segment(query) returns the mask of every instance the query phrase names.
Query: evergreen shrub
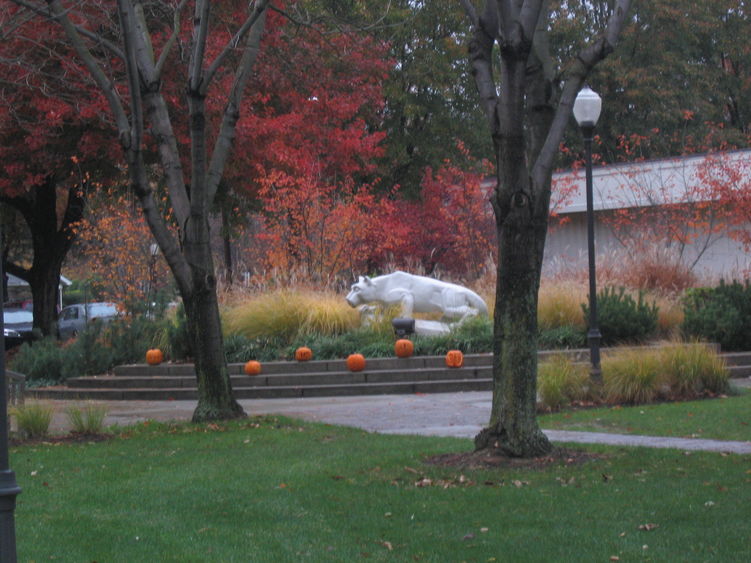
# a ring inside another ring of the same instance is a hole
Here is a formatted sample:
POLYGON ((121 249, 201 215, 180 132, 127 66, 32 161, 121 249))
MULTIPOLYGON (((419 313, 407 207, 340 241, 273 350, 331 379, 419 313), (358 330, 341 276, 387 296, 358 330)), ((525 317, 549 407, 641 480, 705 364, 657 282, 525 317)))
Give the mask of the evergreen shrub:
MULTIPOLYGON (((654 301, 650 304, 646 302, 643 292, 639 292, 636 300, 622 287, 618 288, 606 287, 597 296, 598 325, 602 335, 602 345, 608 346, 625 343, 641 343, 656 333, 659 310, 654 301)), ((585 302, 582 306, 585 317, 589 319, 589 306, 585 302)))
POLYGON ((715 288, 697 288, 688 290, 683 299, 684 319, 682 329, 684 336, 719 343, 723 350, 732 351, 751 350, 751 287, 748 282, 744 284, 734 281, 728 284, 723 281, 715 288))
POLYGON ((561 326, 559 327, 540 330, 538 336, 538 349, 543 350, 568 349, 573 349, 586 347, 587 343, 586 329, 576 326, 561 326))
POLYGON ((10 362, 10 368, 25 375, 28 382, 33 386, 40 383, 56 383, 62 381, 62 375, 65 351, 59 345, 55 339, 49 337, 30 343, 24 343, 10 362))

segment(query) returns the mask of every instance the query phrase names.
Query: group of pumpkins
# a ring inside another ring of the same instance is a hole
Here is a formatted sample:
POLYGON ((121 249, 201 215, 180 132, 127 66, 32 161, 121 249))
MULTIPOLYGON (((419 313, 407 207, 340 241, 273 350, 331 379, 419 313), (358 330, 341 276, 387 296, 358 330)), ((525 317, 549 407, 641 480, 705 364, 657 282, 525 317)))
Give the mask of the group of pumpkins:
MULTIPOLYGON (((414 352, 414 343, 408 339, 398 339, 395 344, 395 355, 400 358, 407 358, 412 356, 414 352)), ((366 358, 361 354, 355 353, 349 355, 346 360, 347 369, 352 372, 364 371, 366 364, 366 358)), ((445 359, 447 367, 458 368, 463 366, 463 353, 458 350, 450 350, 446 355, 445 359)), ((298 347, 295 352, 295 360, 299 362, 310 361, 313 357, 313 353, 311 349, 307 347, 298 347)), ((244 372, 248 375, 252 376, 261 374, 261 363, 255 360, 249 360, 244 367, 244 372)))
MULTIPOLYGON (((400 358, 408 358, 412 356, 414 352, 414 343, 408 339, 398 339, 395 344, 395 355, 400 358)), ((366 364, 365 358, 362 354, 356 353, 348 356, 346 360, 347 369, 352 372, 364 371, 366 364)), ((458 350, 450 350, 446 355, 445 359, 447 367, 456 368, 463 367, 463 353, 458 350)), ((151 349, 146 352, 146 362, 150 365, 158 365, 163 362, 164 358, 163 353, 158 349, 151 349)), ((261 374, 261 363, 256 360, 250 360, 244 364, 244 372, 248 375, 252 376, 261 374)), ((313 358, 313 353, 311 349, 307 347, 299 347, 295 352, 295 360, 301 362, 308 361, 313 358)))

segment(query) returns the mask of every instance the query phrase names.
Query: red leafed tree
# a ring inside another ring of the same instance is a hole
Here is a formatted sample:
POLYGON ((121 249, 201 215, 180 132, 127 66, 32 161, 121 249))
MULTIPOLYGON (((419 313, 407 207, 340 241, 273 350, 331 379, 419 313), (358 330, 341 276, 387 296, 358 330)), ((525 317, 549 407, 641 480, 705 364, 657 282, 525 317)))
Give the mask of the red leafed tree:
POLYGON ((398 245, 398 225, 394 225, 396 201, 377 196, 372 186, 347 182, 336 185, 317 183, 306 177, 298 178, 276 172, 263 180, 259 197, 264 203, 263 232, 260 236, 265 244, 265 267, 278 273, 275 277, 301 275, 313 283, 326 285, 338 278, 360 271, 371 271, 392 250, 398 245))
POLYGON ((0 14, 0 27, 6 32, 0 44, 0 184, 0 201, 22 217, 27 235, 21 240, 5 240, 3 246, 4 269, 28 282, 33 293, 34 325, 45 334, 53 334, 57 311, 57 295, 62 264, 74 240, 73 227, 82 216, 88 193, 98 181, 118 173, 111 164, 118 161, 114 145, 103 140, 109 137, 103 117, 105 98, 82 75, 80 64, 71 57, 71 50, 62 43, 62 30, 43 19, 27 19, 27 14, 8 2, 3 2, 0 14))
MULTIPOLYGON (((130 187, 173 275, 184 304, 189 335, 194 353, 199 396, 193 420, 232 418, 245 414, 233 395, 224 354, 210 236, 209 213, 231 154, 246 90, 263 36, 269 0, 249 2, 211 2, 207 0, 149 3, 134 1, 64 3, 60 0, 19 0, 12 2, 25 8, 25 17, 34 15, 57 24, 75 57, 70 57, 84 70, 76 73, 106 101, 106 114, 111 126, 111 139, 118 141, 128 175, 130 187), (155 197, 154 183, 164 185, 177 229, 172 230, 155 197)), ((26 34, 30 48, 34 48, 33 37, 26 34)))
POLYGON ((748 252, 751 247, 751 164, 747 158, 730 158, 731 154, 727 152, 713 152, 706 155, 698 170, 698 175, 707 193, 707 199, 712 205, 713 210, 721 219, 724 232, 730 237, 740 242, 748 252))
POLYGON ((405 206, 401 215, 403 223, 410 227, 410 233, 402 242, 402 249, 398 254, 416 260, 428 274, 440 269, 455 275, 465 275, 476 278, 480 276, 489 258, 494 258, 495 237, 491 207, 488 200, 488 192, 481 182, 491 171, 490 163, 485 162, 473 170, 466 170, 458 165, 448 161, 437 170, 427 169, 423 177, 420 201, 405 206))
POLYGON ((384 103, 382 84, 388 69, 385 46, 364 35, 337 33, 300 35, 296 27, 276 14, 269 14, 268 32, 253 83, 254 89, 248 100, 253 110, 239 120, 236 158, 227 175, 227 180, 238 191, 249 195, 259 203, 264 228, 263 239, 267 251, 264 266, 280 272, 302 273, 314 282, 325 282, 363 264, 363 245, 388 245, 382 227, 391 204, 389 198, 376 198, 376 162, 382 155, 383 132, 372 131, 368 124, 376 121, 384 103))
MULTIPOLYGON (((625 135, 619 138, 618 152, 631 161, 613 169, 620 171, 619 188, 615 198, 617 209, 602 215, 603 222, 608 225, 630 259, 642 266, 631 272, 650 275, 633 281, 644 287, 659 286, 663 280, 675 284, 692 282, 694 268, 706 252, 725 235, 742 239, 746 220, 743 202, 748 192, 743 186, 748 168, 743 161, 730 157, 724 142, 716 143, 718 129, 712 128, 707 136, 699 142, 691 137, 684 143, 682 155, 653 162, 648 161, 642 156, 651 152, 650 145, 661 142, 662 133, 656 129, 648 135, 625 135), (659 268, 650 268, 650 260, 659 268)), ((690 112, 686 112, 686 119, 691 119, 690 112)), ((678 286, 669 289, 683 289, 678 286)))

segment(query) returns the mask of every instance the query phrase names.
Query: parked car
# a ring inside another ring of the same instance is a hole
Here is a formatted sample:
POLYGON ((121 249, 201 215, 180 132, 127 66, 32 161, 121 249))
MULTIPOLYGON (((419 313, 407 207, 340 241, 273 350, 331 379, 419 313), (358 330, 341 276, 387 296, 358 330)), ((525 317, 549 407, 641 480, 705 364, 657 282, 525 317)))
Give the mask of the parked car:
POLYGON ((38 333, 33 330, 33 312, 22 308, 3 308, 4 327, 5 351, 26 342, 37 339, 38 333))
POLYGON ((87 325, 93 322, 98 322, 107 323, 118 317, 119 314, 117 306, 113 303, 101 302, 99 303, 77 304, 68 306, 62 309, 58 319, 58 337, 63 340, 73 337, 86 329, 87 325))

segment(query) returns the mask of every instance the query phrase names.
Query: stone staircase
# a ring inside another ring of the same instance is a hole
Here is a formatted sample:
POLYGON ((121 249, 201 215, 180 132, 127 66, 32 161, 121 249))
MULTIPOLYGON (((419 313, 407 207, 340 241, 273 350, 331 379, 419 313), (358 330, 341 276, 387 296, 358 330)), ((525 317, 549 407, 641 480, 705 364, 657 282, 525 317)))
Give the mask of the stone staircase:
MULTIPOLYGON (((243 364, 229 364, 229 370, 236 399, 273 398, 291 398, 385 394, 439 393, 467 391, 489 391, 492 387, 492 358, 490 354, 465 354, 464 366, 460 368, 447 368, 443 356, 421 356, 403 359, 395 358, 368 359, 365 370, 360 372, 348 372, 344 360, 316 360, 305 362, 264 362, 260 376, 248 376, 243 373, 243 364)), ((140 365, 117 366, 112 375, 80 377, 68 379, 65 386, 26 389, 27 397, 51 399, 120 400, 193 400, 197 398, 196 381, 192 364, 164 364, 156 366, 140 365)), ((751 376, 751 352, 722 354, 731 373, 731 377, 744 378, 751 376)), ((566 352, 576 361, 588 361, 588 350, 574 350, 566 352)), ((562 352, 540 352, 540 360, 562 352)))

